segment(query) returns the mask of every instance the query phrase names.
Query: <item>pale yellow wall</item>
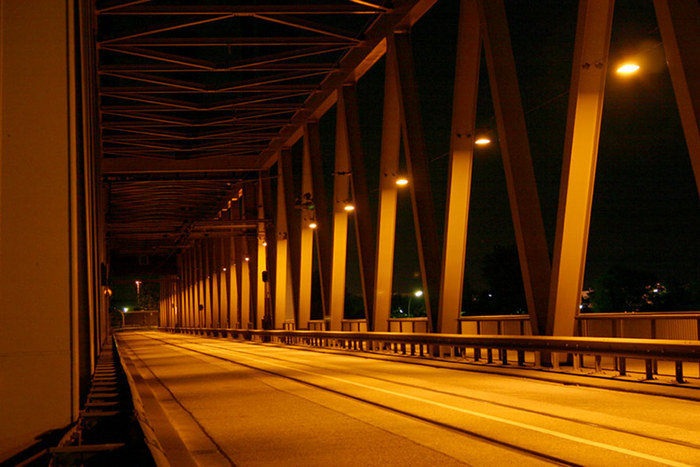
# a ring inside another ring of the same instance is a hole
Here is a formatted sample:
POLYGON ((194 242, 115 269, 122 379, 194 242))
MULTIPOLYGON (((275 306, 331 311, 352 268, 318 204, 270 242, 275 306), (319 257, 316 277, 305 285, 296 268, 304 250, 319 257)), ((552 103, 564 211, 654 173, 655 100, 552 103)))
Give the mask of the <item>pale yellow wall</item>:
POLYGON ((52 0, 0 0, 0 371, 0 461, 32 442, 35 435, 70 424, 75 411, 72 370, 70 279, 70 161, 67 23, 68 2, 52 0))

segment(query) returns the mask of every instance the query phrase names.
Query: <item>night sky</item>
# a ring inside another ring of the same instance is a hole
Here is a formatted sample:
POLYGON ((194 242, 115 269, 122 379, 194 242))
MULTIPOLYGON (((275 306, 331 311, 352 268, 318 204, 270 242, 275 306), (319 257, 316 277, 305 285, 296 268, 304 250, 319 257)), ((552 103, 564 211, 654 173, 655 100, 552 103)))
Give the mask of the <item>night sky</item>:
MULTIPOLYGON (((614 265, 654 273, 661 281, 696 282, 700 279, 700 206, 651 0, 617 0, 615 11, 592 215, 585 283, 588 288, 599 274, 614 265), (642 71, 633 77, 622 78, 614 73, 614 64, 630 54, 641 60, 642 71)), ((553 248, 577 10, 577 1, 505 1, 514 53, 549 248, 553 248)), ((439 229, 443 229, 449 142, 457 26, 457 1, 441 1, 414 26, 412 37, 427 148, 432 161, 430 167, 439 229)), ((514 246, 515 242, 485 65, 482 60, 477 128, 491 129, 493 144, 477 149, 474 164, 466 271, 467 281, 476 292, 487 287, 482 274, 484 257, 498 246, 514 246)), ((384 68, 383 60, 358 82, 363 141, 370 186, 377 186, 384 68)), ((405 293, 421 288, 408 189, 400 194, 394 292, 405 293)), ((333 152, 334 112, 330 112, 321 120, 324 152, 333 152)), ((359 292, 354 247, 350 253, 348 292, 359 292)))

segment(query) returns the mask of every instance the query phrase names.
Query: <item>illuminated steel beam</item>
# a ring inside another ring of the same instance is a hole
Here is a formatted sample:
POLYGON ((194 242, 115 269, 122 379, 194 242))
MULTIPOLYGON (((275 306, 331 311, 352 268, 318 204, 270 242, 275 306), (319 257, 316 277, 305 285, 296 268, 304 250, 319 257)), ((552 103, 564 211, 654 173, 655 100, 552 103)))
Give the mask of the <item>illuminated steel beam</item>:
POLYGON ((230 274, 228 278, 229 280, 229 289, 230 293, 229 298, 229 326, 236 327, 238 323, 238 317, 240 313, 240 295, 237 266, 238 253, 236 237, 231 236, 228 240, 229 252, 229 268, 230 274))
POLYGON ((312 280, 312 274, 314 243, 314 230, 317 226, 315 216, 315 205, 313 205, 313 197, 314 193, 312 183, 310 145, 308 130, 303 142, 302 179, 300 205, 301 209, 300 224, 301 235, 300 240, 299 283, 299 317, 297 323, 297 329, 308 329, 308 324, 311 314, 312 280))
MULTIPOLYGON (((290 279, 289 274, 290 265, 289 256, 289 242, 286 194, 291 190, 285 186, 286 182, 285 176, 281 173, 284 169, 284 164, 280 163, 278 167, 277 199, 276 220, 276 228, 277 232, 276 241, 276 269, 275 292, 274 325, 275 329, 282 329, 287 316, 287 312, 290 308, 294 317, 295 302, 288 292, 290 279)), ((280 155, 280 161, 291 158, 290 150, 286 149, 284 154, 280 155)))
POLYGON ((222 326, 227 328, 230 327, 231 303, 231 269, 230 265, 231 261, 231 257, 230 238, 225 237, 221 238, 222 262, 222 302, 223 306, 222 315, 222 326))
POLYGON ((397 69, 396 75, 398 86, 403 140, 409 174, 414 223, 416 232, 417 246, 427 314, 431 333, 438 330, 438 316, 441 270, 440 262, 441 254, 435 219, 432 191, 430 183, 428 159, 426 150, 411 47, 409 34, 402 32, 389 37, 389 59, 397 69))
POLYGON ((356 208, 354 212, 358 256, 359 254, 360 273, 367 329, 371 331, 374 323, 373 316, 375 290, 376 232, 369 197, 360 129, 360 121, 356 87, 353 82, 342 87, 343 103, 351 170, 352 200, 356 208))
POLYGON ((232 157, 228 156, 218 156, 209 158, 175 160, 161 159, 142 160, 138 158, 108 158, 103 161, 103 174, 120 173, 149 173, 172 172, 231 172, 255 170, 259 169, 257 157, 249 156, 232 157))
POLYGON ((579 309, 583 284, 600 131, 614 4, 614 0, 582 0, 579 5, 568 113, 554 252, 547 329, 549 335, 574 336, 575 317, 579 309))
MULTIPOLYGON (((258 244, 256 235, 248 235, 242 239, 245 244, 246 255, 248 261, 244 260, 247 265, 248 270, 245 279, 248 283, 249 295, 246 301, 249 310, 247 314, 246 329, 249 322, 254 324, 256 321, 256 315, 261 312, 257 307, 257 292, 258 282, 256 277, 260 275, 259 271, 258 244)), ((254 184, 248 183, 243 186, 243 208, 244 220, 254 222, 258 217, 258 207, 257 190, 254 184)))
POLYGON ((256 278, 257 287, 256 300, 256 318, 255 325, 256 329, 263 329, 263 320, 266 309, 266 290, 267 282, 263 282, 263 271, 267 276, 267 246, 266 223, 260 221, 265 219, 266 212, 263 200, 263 184, 261 179, 262 175, 260 173, 257 185, 257 194, 258 198, 257 209, 257 217, 259 222, 257 224, 257 248, 258 254, 257 258, 258 270, 256 278))
POLYGON ((250 16, 258 14, 283 15, 291 14, 296 15, 375 14, 382 12, 385 8, 373 5, 367 1, 357 5, 317 4, 313 5, 303 4, 289 4, 281 3, 277 5, 239 5, 235 4, 207 5, 142 5, 129 8, 99 10, 99 14, 122 16, 136 15, 163 16, 171 15, 178 16, 216 15, 227 14, 242 16, 250 16))
POLYGON ((305 133, 309 143, 312 186, 316 220, 318 225, 315 232, 317 241, 318 267, 321 289, 321 298, 324 317, 330 317, 331 266, 333 254, 331 237, 332 231, 332 219, 329 213, 329 208, 324 181, 323 158, 321 151, 319 123, 316 119, 306 122, 305 133))
POLYGON ((346 45, 355 43, 340 39, 325 37, 305 36, 269 37, 242 37, 231 36, 227 37, 192 37, 188 38, 178 37, 146 37, 118 42, 119 47, 228 47, 273 46, 299 46, 316 45, 331 46, 346 45))
POLYGON ((343 99, 339 96, 337 104, 334 187, 332 259, 331 268, 330 313, 330 331, 341 331, 344 313, 348 225, 348 212, 344 209, 345 203, 349 201, 350 189, 350 164, 347 139, 347 127, 345 123, 345 113, 343 99))
POLYGON ((222 15, 210 16, 194 21, 191 18, 184 21, 181 17, 176 17, 156 26, 149 22, 142 23, 139 27, 137 31, 131 33, 123 36, 115 36, 102 39, 97 41, 97 46, 99 50, 103 45, 144 36, 161 33, 194 26, 224 20, 234 16, 230 14, 222 15))
POLYGON ((670 75, 695 177, 697 190, 700 195, 700 83, 698 77, 700 73, 700 57, 697 48, 700 43, 700 6, 696 0, 654 0, 655 9, 670 75))
POLYGON ((390 316, 393 281, 393 275, 396 229, 396 219, 398 188, 396 182, 398 178, 401 130, 401 124, 396 76, 396 67, 387 59, 385 70, 384 96, 379 187, 379 203, 377 241, 375 268, 374 322, 372 329, 376 332, 388 332, 388 320, 390 316))
POLYGON ((476 0, 462 0, 460 5, 452 120, 450 140, 450 166, 447 202, 439 317, 439 330, 443 333, 458 333, 458 320, 461 315, 471 186, 480 64, 481 40, 479 15, 476 0))
POLYGON ((270 143, 270 147, 260 155, 264 168, 268 168, 274 164, 279 150, 283 147, 289 147, 296 143, 303 135, 303 125, 309 119, 319 119, 335 104, 337 97, 336 89, 348 80, 357 81, 383 56, 386 50, 386 36, 394 30, 407 30, 417 21, 435 4, 437 0, 407 0, 394 10, 394 14, 381 15, 364 34, 364 40, 356 46, 349 50, 340 62, 337 70, 329 74, 317 91, 305 101, 303 112, 299 112, 299 117, 292 120, 280 133, 280 137, 270 143))
POLYGON ((293 172, 293 163, 291 150, 283 150, 281 154, 280 163, 278 164, 279 176, 283 181, 284 194, 284 207, 286 211, 287 232, 288 238, 287 249, 288 249, 290 284, 292 288, 291 296, 293 305, 292 308, 295 323, 298 323, 299 314, 299 285, 300 281, 299 274, 301 234, 299 227, 299 216, 295 204, 298 192, 295 182, 296 178, 293 172))
POLYGON ((311 32, 325 36, 332 37, 353 43, 359 42, 359 39, 354 38, 352 33, 348 31, 344 31, 300 18, 291 16, 274 16, 267 14, 256 14, 254 17, 267 21, 299 29, 304 31, 311 32))
POLYGON ((221 238, 213 238, 209 240, 210 245, 211 267, 211 275, 212 315, 212 326, 219 328, 221 327, 221 296, 220 292, 221 288, 220 278, 221 274, 221 258, 219 246, 221 238))
POLYGON ((503 0, 483 1, 479 2, 480 18, 483 26, 485 55, 493 99, 513 222, 520 261, 521 272, 533 333, 545 333, 551 266, 533 168, 517 77, 503 0))

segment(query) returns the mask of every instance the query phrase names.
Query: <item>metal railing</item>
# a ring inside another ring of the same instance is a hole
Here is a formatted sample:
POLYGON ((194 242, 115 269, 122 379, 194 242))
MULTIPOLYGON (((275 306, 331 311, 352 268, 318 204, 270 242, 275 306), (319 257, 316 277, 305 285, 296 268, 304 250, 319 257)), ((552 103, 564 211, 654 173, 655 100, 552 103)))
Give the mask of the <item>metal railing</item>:
POLYGON ((458 318, 460 334, 474 334, 481 335, 485 334, 492 335, 532 335, 529 319, 529 315, 489 315, 487 316, 462 316, 458 318))
POLYGON ((341 331, 302 331, 202 328, 162 328, 163 331, 280 343, 318 348, 328 348, 408 356, 438 358, 453 361, 492 364, 524 368, 540 368, 543 358, 550 362, 552 370, 584 372, 584 368, 593 368, 597 374, 603 371, 603 359, 612 360, 616 376, 627 376, 632 372, 628 360, 641 363, 641 372, 645 380, 653 380, 659 373, 660 363, 669 361, 673 370, 669 373, 677 383, 685 383, 684 366, 700 363, 700 341, 571 337, 516 336, 484 336, 449 334, 403 333, 390 332, 384 333, 345 332, 341 331))
POLYGON ((577 316, 577 327, 579 335, 595 337, 624 337, 662 339, 700 340, 700 312, 671 312, 657 313, 635 312, 633 313, 585 313, 577 316))

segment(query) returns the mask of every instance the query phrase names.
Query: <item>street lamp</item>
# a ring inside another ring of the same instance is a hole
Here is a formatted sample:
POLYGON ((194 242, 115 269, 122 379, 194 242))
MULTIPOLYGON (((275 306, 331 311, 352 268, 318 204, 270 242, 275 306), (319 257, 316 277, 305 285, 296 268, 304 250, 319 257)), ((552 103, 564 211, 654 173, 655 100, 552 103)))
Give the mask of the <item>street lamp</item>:
POLYGON ((413 297, 412 295, 409 299, 407 310, 407 313, 410 318, 410 313, 412 300, 415 296, 417 298, 422 296, 423 294, 424 293, 420 290, 418 290, 414 292, 413 297))

